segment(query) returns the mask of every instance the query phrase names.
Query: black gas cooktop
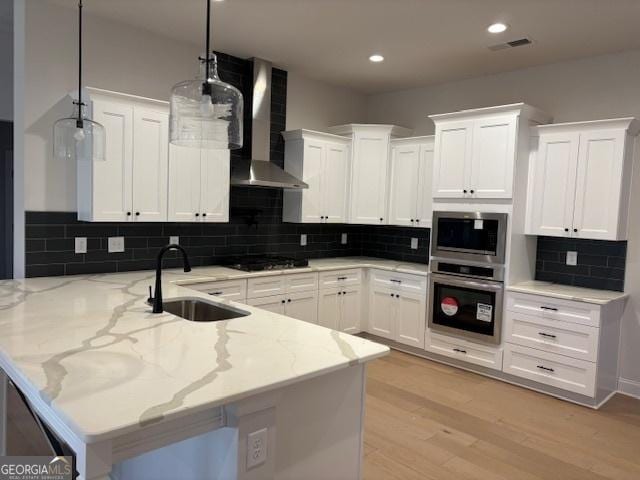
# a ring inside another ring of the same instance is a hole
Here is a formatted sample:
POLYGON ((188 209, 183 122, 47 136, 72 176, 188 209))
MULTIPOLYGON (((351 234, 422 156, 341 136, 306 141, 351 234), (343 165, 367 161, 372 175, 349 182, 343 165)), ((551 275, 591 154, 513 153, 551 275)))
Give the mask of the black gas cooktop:
POLYGON ((227 259, 224 263, 227 266, 234 269, 246 271, 259 271, 285 269, 299 268, 308 266, 308 260, 304 259, 296 259, 288 257, 276 256, 246 256, 242 257, 232 257, 227 259))

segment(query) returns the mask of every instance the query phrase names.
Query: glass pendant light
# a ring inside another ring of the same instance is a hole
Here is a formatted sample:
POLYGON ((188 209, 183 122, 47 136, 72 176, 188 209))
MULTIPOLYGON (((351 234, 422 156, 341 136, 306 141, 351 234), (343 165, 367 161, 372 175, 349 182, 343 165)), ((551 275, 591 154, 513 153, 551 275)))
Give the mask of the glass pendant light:
POLYGON ((59 159, 74 160, 74 159, 100 161, 105 161, 105 131, 102 125, 90 119, 85 117, 85 105, 82 100, 82 11, 83 5, 81 0, 79 0, 78 9, 79 40, 78 45, 79 50, 78 67, 78 100, 73 102, 74 108, 72 116, 58 120, 54 125, 54 156, 59 159))
POLYGON ((233 86, 219 79, 217 69, 217 57, 210 51, 211 0, 207 0, 206 53, 204 58, 200 58, 201 66, 200 74, 197 78, 176 84, 172 90, 170 104, 170 140, 173 144, 191 147, 213 149, 240 149, 243 144, 243 98, 241 92, 233 86))

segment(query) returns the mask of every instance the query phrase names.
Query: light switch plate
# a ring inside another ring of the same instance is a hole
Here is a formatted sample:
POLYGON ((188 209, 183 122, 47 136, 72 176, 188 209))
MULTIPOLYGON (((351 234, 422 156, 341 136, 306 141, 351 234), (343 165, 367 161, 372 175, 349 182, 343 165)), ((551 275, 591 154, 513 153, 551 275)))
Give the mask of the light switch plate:
POLYGON ((411 238, 411 249, 417 250, 418 248, 418 238, 411 238))
POLYGON ((267 428, 264 428, 248 434, 247 439, 247 455, 246 466, 248 470, 264 463, 267 459, 268 450, 267 449, 268 432, 267 428))
POLYGON ((110 253, 114 253, 125 252, 124 237, 109 237, 108 240, 108 252, 110 253))
POLYGON ((341 244, 347 244, 347 233, 342 233, 341 236, 341 244))
POLYGON ((307 244, 307 235, 305 234, 301 234, 300 237, 300 245, 302 246, 306 246, 307 244))
POLYGON ((85 237, 75 237, 75 253, 79 254, 82 253, 87 253, 87 238, 85 237))
POLYGON ((566 254, 566 264, 572 266, 576 266, 577 264, 577 252, 575 251, 567 251, 566 254))
POLYGON ((169 239, 169 243, 172 244, 179 244, 179 236, 170 236, 169 239))

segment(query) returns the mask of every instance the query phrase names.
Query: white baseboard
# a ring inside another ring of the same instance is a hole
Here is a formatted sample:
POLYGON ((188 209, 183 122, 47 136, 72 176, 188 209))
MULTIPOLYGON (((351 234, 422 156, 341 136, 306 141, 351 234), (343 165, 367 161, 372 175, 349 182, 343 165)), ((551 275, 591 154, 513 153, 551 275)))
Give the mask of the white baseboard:
POLYGON ((640 382, 626 379, 620 377, 618 383, 618 388, 619 392, 627 395, 635 397, 640 399, 640 382))

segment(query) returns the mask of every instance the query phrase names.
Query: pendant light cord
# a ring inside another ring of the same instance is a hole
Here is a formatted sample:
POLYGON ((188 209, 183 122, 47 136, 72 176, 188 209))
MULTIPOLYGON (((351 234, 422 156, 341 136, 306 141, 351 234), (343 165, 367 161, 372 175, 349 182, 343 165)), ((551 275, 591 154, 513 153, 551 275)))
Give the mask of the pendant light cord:
POLYGON ((83 5, 82 0, 79 0, 78 7, 78 76, 78 115, 77 124, 78 128, 83 128, 83 122, 82 109, 83 105, 82 98, 82 13, 83 5))
POLYGON ((211 59, 210 50, 211 10, 211 0, 207 0, 207 10, 206 33, 206 40, 205 73, 205 81, 203 85, 203 94, 211 95, 211 89, 210 85, 208 81, 210 72, 210 65, 211 59))

